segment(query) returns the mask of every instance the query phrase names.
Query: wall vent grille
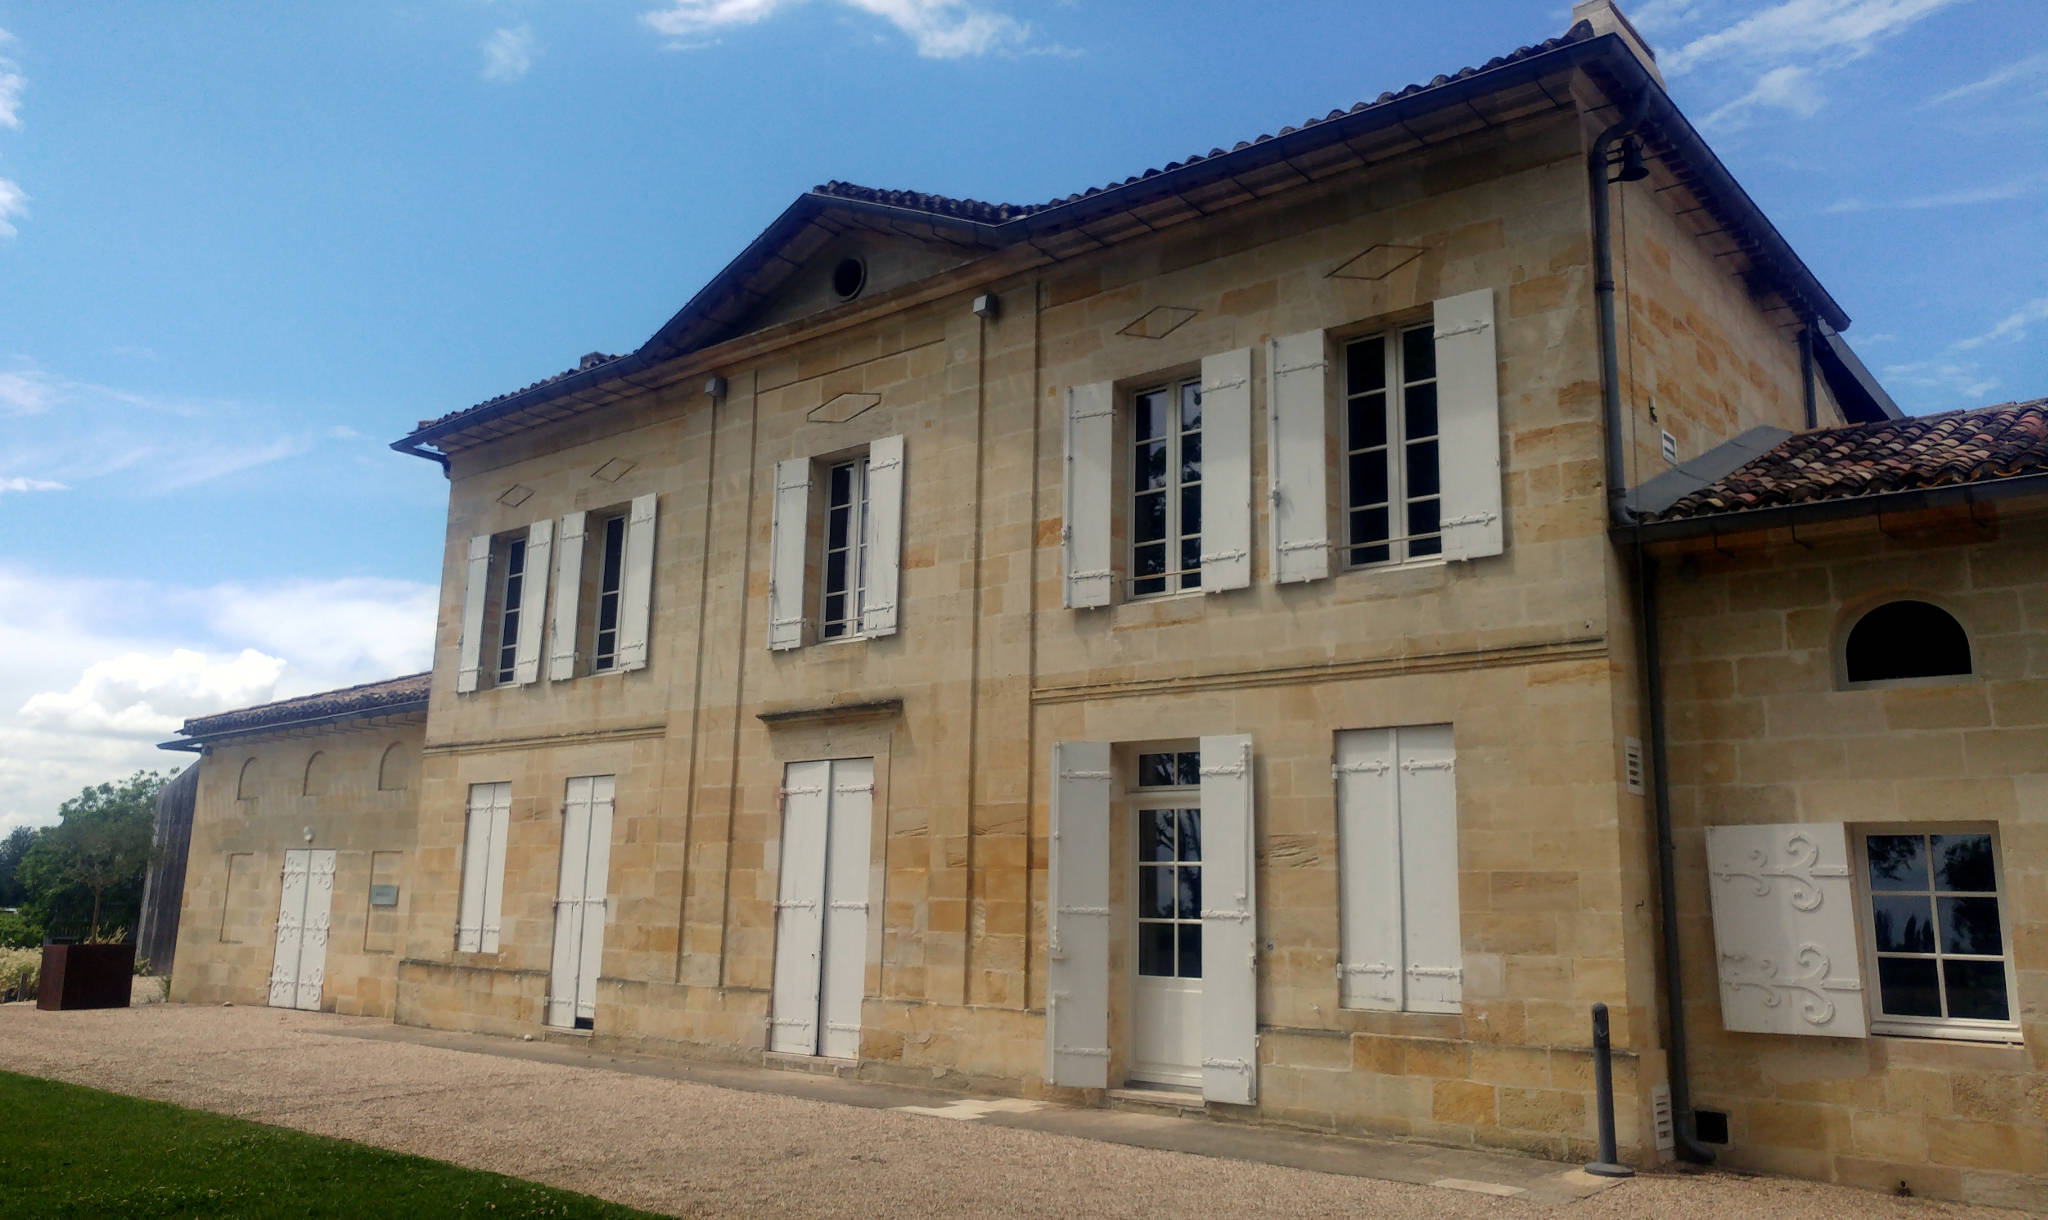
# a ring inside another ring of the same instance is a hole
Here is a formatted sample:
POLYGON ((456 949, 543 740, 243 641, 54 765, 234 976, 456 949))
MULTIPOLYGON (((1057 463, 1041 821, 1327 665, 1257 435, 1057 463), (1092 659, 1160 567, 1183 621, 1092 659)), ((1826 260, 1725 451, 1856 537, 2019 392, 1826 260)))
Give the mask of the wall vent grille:
POLYGON ((1660 1153, 1674 1151, 1675 1143, 1673 1109, 1669 1086, 1661 1084, 1651 1089, 1651 1120, 1655 1146, 1660 1153))
POLYGON ((1633 795, 1643 795, 1645 791, 1645 772, 1643 748, 1641 740, 1636 738, 1625 738, 1624 743, 1624 757, 1626 790, 1633 795))

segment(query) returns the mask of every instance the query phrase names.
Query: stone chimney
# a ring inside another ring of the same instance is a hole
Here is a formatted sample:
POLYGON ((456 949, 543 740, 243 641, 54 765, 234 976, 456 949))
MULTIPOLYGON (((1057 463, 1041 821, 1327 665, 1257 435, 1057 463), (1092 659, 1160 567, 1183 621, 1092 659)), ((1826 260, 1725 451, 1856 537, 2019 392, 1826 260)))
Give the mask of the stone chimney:
POLYGON ((1612 0, 1575 0, 1570 21, 1574 26, 1581 21, 1589 22, 1595 36, 1611 33, 1616 33, 1643 64, 1652 78, 1661 86, 1664 82, 1655 60, 1654 52, 1612 0))
POLYGON ((579 371, 588 370, 598 365, 609 362, 613 357, 601 352, 591 352, 580 358, 579 371))

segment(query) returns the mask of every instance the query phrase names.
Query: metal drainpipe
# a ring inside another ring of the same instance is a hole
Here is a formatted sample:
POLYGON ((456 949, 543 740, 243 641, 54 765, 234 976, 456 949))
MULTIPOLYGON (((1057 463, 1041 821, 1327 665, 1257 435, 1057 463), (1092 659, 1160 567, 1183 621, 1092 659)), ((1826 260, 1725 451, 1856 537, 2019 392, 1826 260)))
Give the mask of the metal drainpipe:
POLYGON ((1805 427, 1809 430, 1819 427, 1817 397, 1815 383, 1815 370, 1812 321, 1808 321, 1798 335, 1805 427))
MULTIPOLYGON (((1669 1012, 1668 1070, 1674 1113, 1674 1134, 1679 1156, 1692 1163, 1712 1164, 1716 1154, 1697 1143, 1693 1133, 1675 885, 1676 866, 1667 775, 1667 744, 1653 567, 1638 534, 1635 538, 1636 610, 1640 621, 1646 689, 1646 734, 1649 738, 1663 948, 1661 974, 1669 1012)), ((1588 165, 1606 446, 1607 497, 1610 520, 1618 527, 1635 527, 1636 518, 1627 501, 1608 191, 1608 155, 1614 143, 1643 121, 1651 93, 1646 85, 1628 106, 1623 118, 1599 134, 1588 155, 1588 165)))

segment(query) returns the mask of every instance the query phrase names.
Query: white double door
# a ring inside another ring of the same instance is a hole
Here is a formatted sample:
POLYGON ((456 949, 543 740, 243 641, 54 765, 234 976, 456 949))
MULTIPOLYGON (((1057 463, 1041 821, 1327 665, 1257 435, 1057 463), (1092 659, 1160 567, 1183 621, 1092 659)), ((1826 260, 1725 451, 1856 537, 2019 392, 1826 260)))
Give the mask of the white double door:
POLYGON ((600 970, 606 917, 609 856, 612 834, 615 782, 613 775, 569 778, 565 797, 558 890, 554 908, 554 946, 544 1022, 551 1026, 586 1029, 594 1028, 596 988, 600 970))
POLYGON ((270 978, 269 1005, 317 1011, 320 1007, 335 871, 335 850, 298 849, 285 851, 273 970, 270 978))
POLYGON ((793 763, 785 767, 770 1047, 775 1052, 853 1059, 859 1056, 861 1006, 865 985, 873 779, 872 758, 793 763))

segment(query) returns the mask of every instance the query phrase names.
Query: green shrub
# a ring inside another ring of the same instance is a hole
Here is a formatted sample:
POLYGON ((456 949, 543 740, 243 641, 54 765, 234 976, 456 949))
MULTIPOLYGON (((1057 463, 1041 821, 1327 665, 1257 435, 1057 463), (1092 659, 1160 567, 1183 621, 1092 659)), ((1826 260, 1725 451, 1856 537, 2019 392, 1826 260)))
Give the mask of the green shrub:
POLYGON ((0 948, 0 1003, 35 999, 38 987, 41 961, 41 949, 0 948))
POLYGON ((27 913, 19 911, 0 911, 0 949, 39 949, 43 939, 43 926, 27 913))

